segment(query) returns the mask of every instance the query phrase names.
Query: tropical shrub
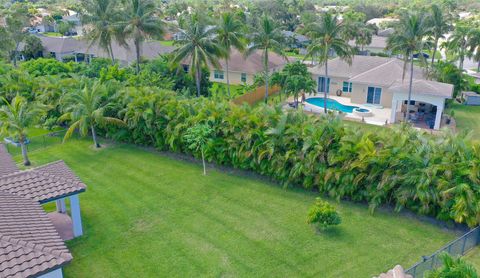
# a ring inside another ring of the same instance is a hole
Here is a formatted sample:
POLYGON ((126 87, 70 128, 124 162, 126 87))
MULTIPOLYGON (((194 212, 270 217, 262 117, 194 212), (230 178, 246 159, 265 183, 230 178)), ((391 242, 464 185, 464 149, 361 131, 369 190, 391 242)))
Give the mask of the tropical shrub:
POLYGON ((460 257, 455 258, 451 256, 447 253, 441 253, 440 256, 442 262, 442 266, 426 274, 425 277, 428 278, 478 278, 478 275, 473 265, 472 265, 460 257))
POLYGON ((21 69, 25 70, 30 74, 34 76, 56 75, 61 74, 66 74, 72 72, 72 68, 69 64, 63 63, 55 59, 51 58, 48 59, 44 58, 40 58, 38 59, 30 60, 25 62, 21 64, 21 69))
POLYGON ((307 219, 307 223, 316 225, 321 228, 326 228, 332 226, 339 225, 341 222, 341 218, 334 206, 325 201, 320 198, 316 198, 314 205, 310 209, 308 213, 307 219))

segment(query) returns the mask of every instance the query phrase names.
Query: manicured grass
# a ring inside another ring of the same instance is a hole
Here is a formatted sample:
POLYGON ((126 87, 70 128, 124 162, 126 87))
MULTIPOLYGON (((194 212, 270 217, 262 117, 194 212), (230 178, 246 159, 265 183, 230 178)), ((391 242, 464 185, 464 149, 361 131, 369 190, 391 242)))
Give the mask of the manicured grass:
POLYGON ((174 41, 173 40, 169 40, 167 41, 163 40, 159 42, 161 43, 160 44, 164 45, 165 46, 172 46, 174 45, 174 41))
POLYGON ((157 153, 145 151, 133 146, 111 144, 100 150, 92 150, 90 140, 73 140, 31 153, 33 164, 38 165, 60 159, 65 160, 87 185, 87 191, 80 196, 85 236, 67 243, 75 259, 65 269, 66 277, 153 277, 164 276, 187 277, 209 276, 258 277, 371 277, 399 263, 407 267, 424 255, 429 254, 453 238, 453 234, 411 218, 384 212, 369 214, 366 206, 344 202, 336 204, 344 222, 336 229, 319 233, 306 223, 306 213, 317 194, 298 189, 286 189, 261 180, 210 169, 207 176, 201 176, 201 165, 170 158, 157 153))
POLYGON ((43 35, 49 37, 62 37, 62 34, 55 32, 43 32, 45 33, 40 33, 43 35))
POLYGON ((457 129, 461 131, 471 132, 472 139, 476 140, 480 140, 480 106, 468 106, 457 103, 453 103, 451 108, 455 112, 454 117, 456 121, 457 129))

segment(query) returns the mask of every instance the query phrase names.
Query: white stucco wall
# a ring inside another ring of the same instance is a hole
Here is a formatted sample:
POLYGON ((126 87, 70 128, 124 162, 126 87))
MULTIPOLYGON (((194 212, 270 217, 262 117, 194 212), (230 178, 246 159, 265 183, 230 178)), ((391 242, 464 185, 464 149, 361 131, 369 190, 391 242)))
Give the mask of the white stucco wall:
POLYGON ((40 276, 37 278, 63 278, 63 275, 62 268, 61 268, 54 270, 50 272, 40 276))

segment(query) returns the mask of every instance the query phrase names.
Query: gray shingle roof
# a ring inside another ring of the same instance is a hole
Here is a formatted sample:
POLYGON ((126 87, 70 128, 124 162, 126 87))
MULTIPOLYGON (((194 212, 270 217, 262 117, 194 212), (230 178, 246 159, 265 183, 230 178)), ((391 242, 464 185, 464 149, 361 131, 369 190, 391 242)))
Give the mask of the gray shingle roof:
MULTIPOLYGON (((256 74, 263 71, 263 55, 261 51, 257 51, 253 52, 250 56, 246 57, 241 53, 237 50, 232 50, 229 60, 229 72, 236 72, 252 74, 256 74)), ((279 55, 269 51, 269 59, 268 63, 269 69, 276 69, 284 66, 287 62, 287 60, 279 55)), ((224 59, 219 61, 222 69, 226 69, 226 64, 224 59)))
POLYGON ((59 161, 47 165, 30 170, 22 171, 0 177, 0 191, 8 192, 14 194, 30 198, 41 203, 47 202, 56 199, 85 191, 86 187, 71 171, 64 162, 59 161))
POLYGON ((0 144, 0 177, 6 175, 19 171, 18 167, 17 166, 7 151, 7 150, 5 146, 6 145, 0 144))
POLYGON ((43 209, 39 203, 31 199, 5 192, 0 191, 0 277, 33 277, 58 268, 71 261, 72 257, 70 253, 43 209))

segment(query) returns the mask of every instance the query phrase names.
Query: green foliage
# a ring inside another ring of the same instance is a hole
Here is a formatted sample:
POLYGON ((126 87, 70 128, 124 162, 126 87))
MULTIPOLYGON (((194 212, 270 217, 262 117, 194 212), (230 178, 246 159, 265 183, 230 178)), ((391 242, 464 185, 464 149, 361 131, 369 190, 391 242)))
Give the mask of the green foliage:
POLYGON ((310 209, 308 213, 307 219, 307 223, 316 225, 321 228, 326 228, 332 226, 339 225, 341 222, 341 218, 334 206, 325 201, 320 198, 316 198, 314 205, 310 209))
POLYGON ((455 258, 451 256, 447 253, 441 253, 440 256, 442 262, 442 266, 435 270, 430 272, 427 272, 425 276, 427 278, 477 278, 479 277, 473 265, 470 264, 460 257, 455 258))
POLYGON ((468 80, 465 77, 464 73, 456 66, 450 62, 439 61, 433 65, 434 67, 431 72, 432 77, 436 79, 437 81, 452 84, 454 85, 454 98, 461 92, 469 88, 468 80))
POLYGON ((40 39, 33 35, 29 35, 25 40, 25 45, 23 51, 24 56, 28 59, 37 58, 41 56, 43 50, 43 46, 40 39))
POLYGON ((31 60, 25 62, 21 64, 20 68, 23 70, 36 77, 37 76, 54 75, 67 74, 72 72, 72 68, 69 64, 63 63, 57 60, 52 58, 49 59, 45 58, 41 58, 37 59, 31 60))

